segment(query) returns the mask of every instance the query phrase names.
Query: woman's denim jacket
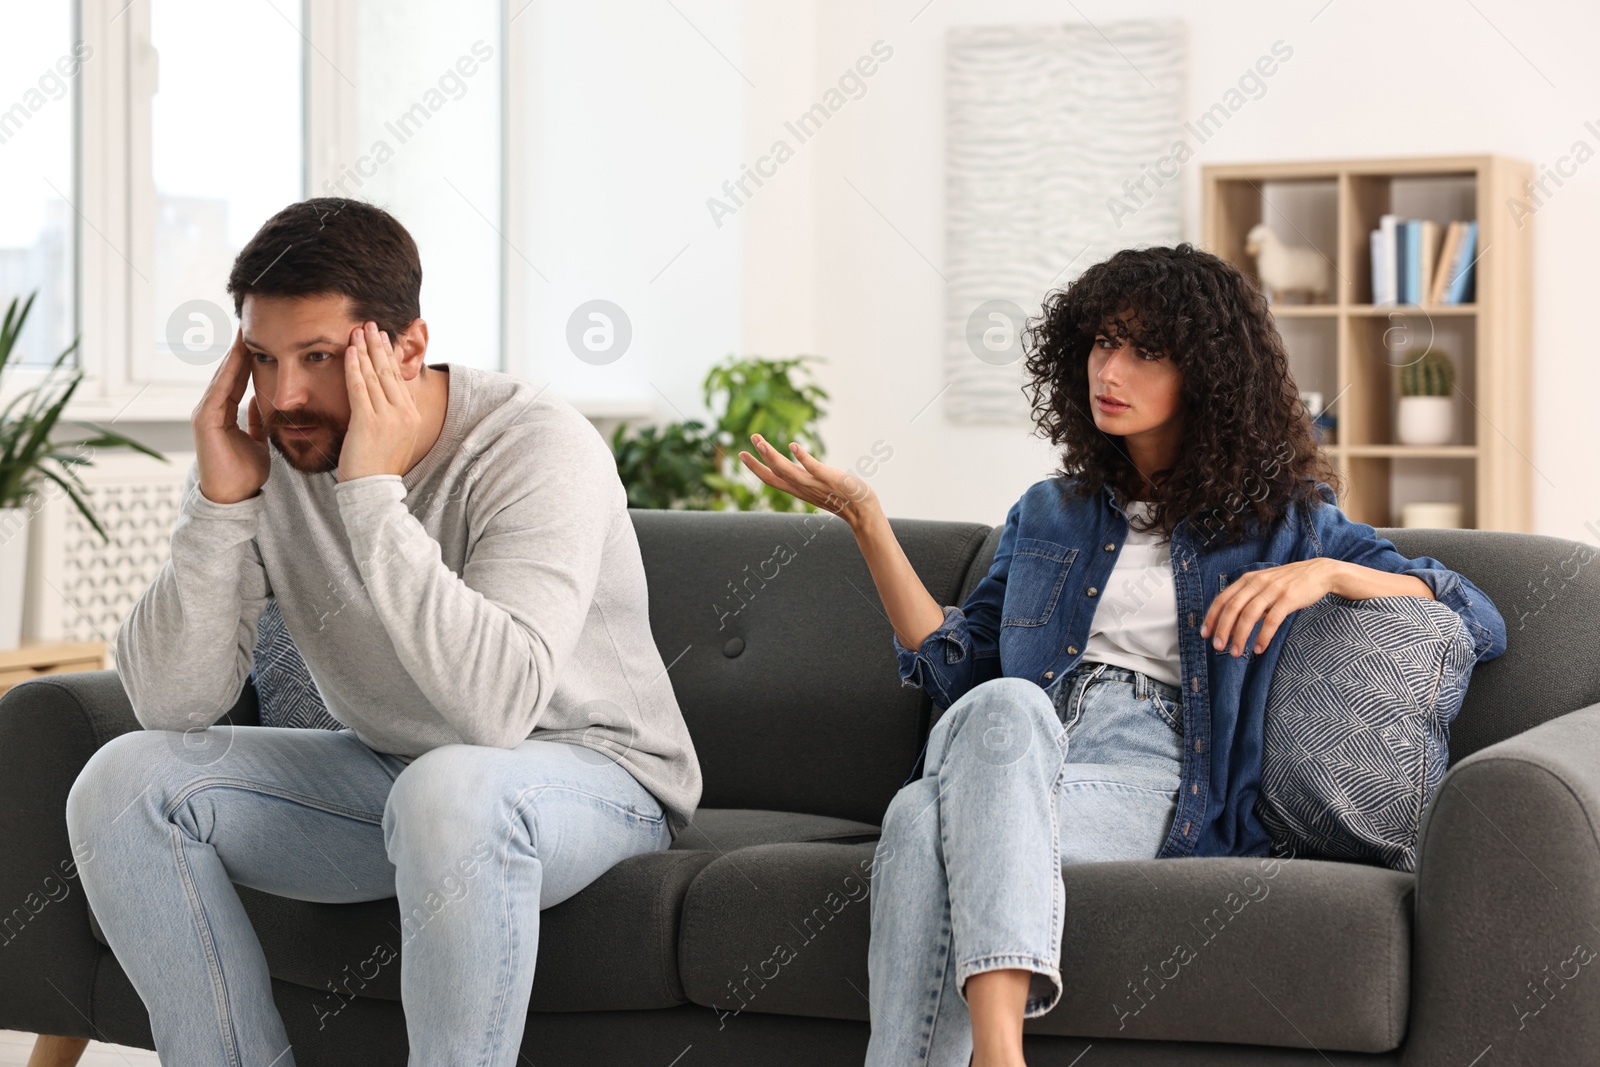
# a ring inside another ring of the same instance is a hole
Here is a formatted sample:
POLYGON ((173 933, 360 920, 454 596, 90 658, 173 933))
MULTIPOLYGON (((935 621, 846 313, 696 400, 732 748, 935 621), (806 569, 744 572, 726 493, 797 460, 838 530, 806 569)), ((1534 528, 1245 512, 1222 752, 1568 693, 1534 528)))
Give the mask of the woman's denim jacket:
MULTIPOLYGON (((1430 557, 1406 558, 1371 526, 1351 520, 1338 508, 1333 490, 1320 481, 1316 487, 1328 506, 1290 505, 1264 535, 1229 545, 1186 517, 1176 525, 1170 544, 1178 610, 1184 753, 1176 815, 1159 857, 1266 855, 1271 841, 1254 811, 1259 788, 1264 716, 1275 662, 1295 615, 1287 616, 1261 654, 1252 652, 1255 629, 1238 658, 1199 635, 1211 602, 1230 580, 1250 571, 1324 555, 1386 572, 1412 574, 1427 583, 1436 599, 1462 616, 1480 662, 1498 657, 1506 648, 1506 628, 1498 609, 1474 583, 1430 557)), ((1071 491, 1061 478, 1047 478, 1032 485, 1009 512, 989 571, 960 608, 946 605, 943 623, 912 652, 893 638, 903 685, 923 688, 942 710, 979 683, 1001 676, 1031 678, 1047 691, 1082 659, 1100 590, 1105 588, 1127 533, 1127 517, 1108 487, 1091 499, 1071 491)))

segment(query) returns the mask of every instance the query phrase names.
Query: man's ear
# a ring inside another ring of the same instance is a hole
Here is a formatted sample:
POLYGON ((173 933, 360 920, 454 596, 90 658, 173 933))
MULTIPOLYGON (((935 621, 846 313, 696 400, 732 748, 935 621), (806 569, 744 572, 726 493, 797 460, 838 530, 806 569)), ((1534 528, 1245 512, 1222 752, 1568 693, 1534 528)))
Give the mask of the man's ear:
POLYGON ((419 317, 413 320, 397 338, 392 339, 391 343, 395 350, 403 380, 411 380, 419 375, 426 358, 426 352, 428 344, 428 331, 426 321, 419 317))

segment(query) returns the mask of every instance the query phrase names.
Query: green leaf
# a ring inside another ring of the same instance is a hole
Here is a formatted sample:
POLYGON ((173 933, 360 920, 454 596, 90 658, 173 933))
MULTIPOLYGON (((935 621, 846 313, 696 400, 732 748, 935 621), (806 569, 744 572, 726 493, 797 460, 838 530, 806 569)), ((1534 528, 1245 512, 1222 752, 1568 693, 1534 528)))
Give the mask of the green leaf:
POLYGON ((99 436, 82 442, 90 447, 126 447, 161 461, 171 463, 170 457, 118 432, 102 427, 97 424, 75 419, 74 424, 86 427, 97 432, 99 436))
POLYGON ((40 470, 42 474, 62 487, 88 523, 101 537, 104 542, 109 543, 111 539, 85 502, 81 498, 73 486, 69 484, 54 472, 47 470, 40 470))
MULTIPOLYGON (((109 537, 84 499, 88 494, 76 471, 93 465, 93 457, 64 451, 66 447, 129 448, 168 463, 167 456, 113 430, 90 423, 81 423, 97 435, 84 441, 58 442, 51 437, 84 377, 82 368, 64 366, 69 358, 79 347, 81 336, 75 339, 58 355, 37 384, 16 393, 0 412, 0 504, 15 506, 26 501, 43 478, 59 484, 92 527, 109 543, 109 537)), ((37 290, 24 301, 13 297, 0 324, 0 380, 11 363, 16 345, 37 295, 37 290)))
POLYGON ((612 435, 612 450, 632 506, 695 507, 704 510, 767 510, 785 512, 817 510, 783 491, 763 484, 752 489, 737 452, 752 451, 749 436, 758 432, 782 448, 791 440, 804 441, 814 456, 824 457, 823 444, 815 424, 824 414, 819 401, 829 398, 827 392, 810 380, 808 364, 822 360, 809 354, 785 359, 743 358, 731 354, 707 370, 701 385, 706 407, 716 413, 712 429, 692 434, 685 432, 689 424, 676 423, 633 431, 620 426, 612 435))

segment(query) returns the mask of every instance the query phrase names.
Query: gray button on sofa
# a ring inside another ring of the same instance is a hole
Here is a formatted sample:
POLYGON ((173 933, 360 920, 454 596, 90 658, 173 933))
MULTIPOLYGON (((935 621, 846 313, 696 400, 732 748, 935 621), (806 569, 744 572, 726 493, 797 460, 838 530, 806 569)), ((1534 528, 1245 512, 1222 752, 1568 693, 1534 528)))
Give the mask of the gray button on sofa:
MULTIPOLYGON (((1064 998, 1051 1014, 1027 1023, 1029 1062, 1038 1065, 1544 1065, 1600 1061, 1600 980, 1589 966, 1600 946, 1600 563, 1587 545, 1557 538, 1481 531, 1382 529, 1406 556, 1434 555, 1491 595, 1507 621, 1508 653, 1478 668, 1452 735, 1452 768, 1425 816, 1417 874, 1309 859, 1220 858, 1116 862, 1065 867, 1064 998)), ((706 785, 699 817, 668 851, 626 860, 569 901, 546 911, 522 1052, 537 1067, 860 1064, 868 1038, 867 871, 882 811, 914 766, 935 710, 922 692, 899 684, 887 621, 848 528, 831 516, 635 511, 656 637, 699 752, 706 785)), ((138 726, 114 671, 31 679, 0 699, 0 1028, 153 1046, 145 1009, 104 940, 74 877, 63 806, 76 774, 99 745, 138 726)), ((269 960, 277 1001, 301 1067, 403 1065, 407 1051, 397 963, 381 964, 400 924, 395 900, 329 906, 238 888, 269 960)), ((1000 529, 975 523, 895 520, 893 525, 918 573, 941 604, 960 603, 988 568, 1000 529)), ((225 720, 241 727, 256 723, 256 696, 248 684, 225 720)))

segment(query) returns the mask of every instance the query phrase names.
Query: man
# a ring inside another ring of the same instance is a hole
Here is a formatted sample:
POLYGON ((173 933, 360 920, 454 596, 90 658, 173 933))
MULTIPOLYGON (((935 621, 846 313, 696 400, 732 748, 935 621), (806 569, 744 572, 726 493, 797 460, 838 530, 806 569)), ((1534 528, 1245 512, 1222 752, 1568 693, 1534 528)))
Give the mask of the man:
POLYGON ((273 216, 238 255, 228 282, 242 326, 191 420, 198 455, 185 486, 169 559, 116 634, 116 665, 143 730, 115 737, 86 764, 67 799, 68 826, 89 901, 112 948, 147 1007, 163 1063, 293 1066, 293 1053, 271 995, 267 963, 231 882, 292 898, 338 903, 398 897, 404 930, 398 932, 400 977, 413 1064, 517 1063, 535 964, 540 910, 567 899, 625 857, 665 848, 692 816, 702 790, 697 758, 648 624, 646 576, 615 464, 600 434, 571 406, 509 376, 425 359, 430 337, 418 305, 421 273, 415 242, 392 215, 356 200, 316 197, 273 216), (210 727, 233 705, 251 668, 257 620, 272 596, 339 730, 210 727), (237 409, 253 379, 245 430, 237 409))

